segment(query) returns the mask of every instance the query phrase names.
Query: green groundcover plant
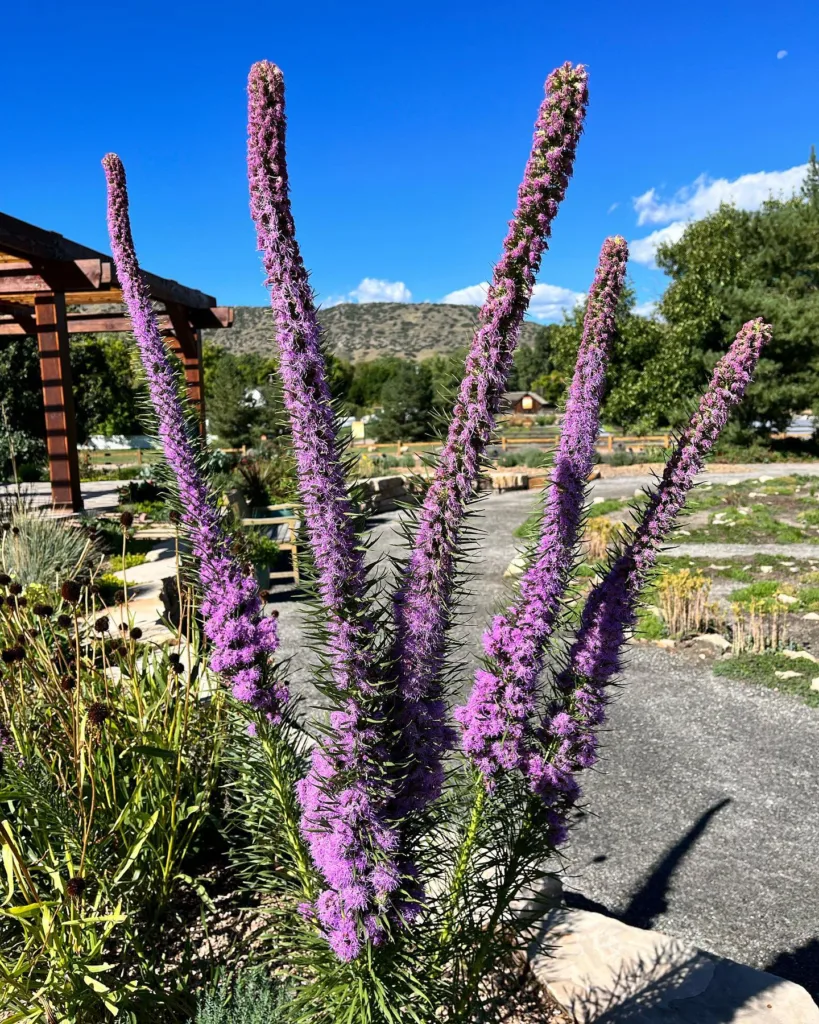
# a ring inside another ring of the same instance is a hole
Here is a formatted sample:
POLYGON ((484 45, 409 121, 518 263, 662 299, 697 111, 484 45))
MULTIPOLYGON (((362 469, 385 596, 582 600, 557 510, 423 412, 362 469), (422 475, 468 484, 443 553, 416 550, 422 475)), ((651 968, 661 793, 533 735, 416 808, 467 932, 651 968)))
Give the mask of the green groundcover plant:
MULTIPOLYGON (((108 649, 94 617, 52 607, 32 611, 44 645, 52 645, 53 622, 75 646, 73 669, 88 673, 69 694, 48 691, 47 707, 61 707, 62 746, 39 753, 20 724, 42 683, 11 633, 3 654, 8 701, 4 785, 18 787, 30 761, 75 809, 53 852, 44 837, 37 844, 36 872, 48 876, 49 915, 57 914, 88 970, 78 972, 90 994, 102 983, 126 1006, 136 993, 116 990, 117 965, 139 955, 140 928, 185 879, 177 860, 194 840, 211 797, 219 741, 196 753, 202 735, 220 736, 220 707, 228 699, 247 724, 227 760, 226 791, 232 808, 234 857, 245 883, 262 897, 266 925, 252 949, 288 996, 276 1010, 283 1021, 322 1024, 497 1020, 494 977, 523 946, 581 796, 579 778, 597 761, 597 739, 624 644, 636 626, 640 595, 708 453, 744 393, 770 331, 760 320, 745 324, 724 356, 657 484, 578 609, 566 607, 578 574, 586 497, 628 253, 622 237, 605 239, 591 288, 559 445, 516 589, 484 633, 482 662, 460 707, 464 671, 452 638, 475 497, 521 327, 556 215, 569 185, 587 108, 587 70, 565 64, 549 76, 515 210, 478 322, 447 428, 420 506, 401 517, 407 550, 393 565, 369 557, 363 519, 347 485, 351 470, 333 406, 314 299, 295 234, 285 156, 284 83, 278 67, 262 61, 249 74, 248 160, 251 207, 270 295, 284 406, 289 417, 312 598, 303 644, 314 652, 313 687, 304 698, 291 694, 274 615, 268 615, 251 566, 240 555, 207 474, 208 458, 187 413, 134 250, 123 165, 115 155, 106 156, 109 228, 117 275, 129 310, 176 505, 172 514, 189 551, 179 587, 194 587, 209 679, 223 682, 204 702, 191 680, 180 695, 164 655, 150 673, 128 670, 137 657, 132 634, 120 643, 120 673, 113 683, 108 649), (112 875, 96 865, 105 856, 123 858, 112 875), (154 707, 163 708, 157 736, 148 735, 154 707), (123 922, 125 904, 139 907, 139 921, 123 922), (145 792, 134 807, 126 792, 145 792), (110 880, 95 890, 90 876, 110 880)), ((38 949, 54 930, 27 885, 36 860, 16 834, 41 827, 33 798, 4 841, 12 895, 22 937, 38 949), (41 931, 30 941, 24 924, 30 911, 41 931)), ((21 588, 7 577, 5 615, 19 616, 21 588)), ((53 980, 42 969, 36 998, 47 1001, 53 980)), ((99 992, 105 1012, 118 1010, 114 996, 99 992)), ((212 1002, 201 1005, 200 1020, 214 1020, 212 1002)), ((123 985, 150 984, 132 970, 123 985)))

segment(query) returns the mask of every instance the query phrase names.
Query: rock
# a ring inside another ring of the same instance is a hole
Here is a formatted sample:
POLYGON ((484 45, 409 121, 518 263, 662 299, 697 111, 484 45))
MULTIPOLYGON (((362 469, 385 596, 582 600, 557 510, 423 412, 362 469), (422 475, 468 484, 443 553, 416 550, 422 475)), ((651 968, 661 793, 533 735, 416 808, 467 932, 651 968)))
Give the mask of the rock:
POLYGON ((815 691, 819 691, 819 677, 814 677, 811 682, 811 689, 815 691))
POLYGON ((809 612, 802 616, 803 620, 811 621, 815 621, 819 620, 819 613, 813 612, 809 612))
POLYGON ((676 641, 670 638, 662 638, 653 641, 653 644, 658 647, 665 649, 673 649, 676 645, 676 641))
POLYGON ((819 664, 819 659, 818 659, 807 651, 799 650, 800 651, 787 650, 783 650, 778 653, 787 658, 794 659, 802 659, 819 664))
POLYGON ((718 649, 723 651, 732 647, 732 643, 719 634, 701 634, 694 637, 692 641, 697 642, 705 643, 718 649))
POLYGON ((676 531, 678 535, 683 536, 690 536, 690 531, 688 531, 683 529, 679 529, 676 531))
POLYGON ((803 678, 805 674, 790 670, 784 671, 775 671, 774 674, 777 679, 786 680, 794 678, 803 678))
POLYGON ((773 476, 763 475, 758 478, 756 482, 760 483, 764 483, 769 482, 775 479, 773 476))
POLYGON ((765 574, 772 572, 774 567, 770 565, 759 566, 761 572, 765 574))
POLYGON ((717 571, 721 571, 726 570, 731 568, 730 564, 724 565, 711 564, 707 568, 717 571))
POLYGON ((607 499, 602 496, 597 496, 592 499, 591 505, 597 505, 605 502, 607 499))
POLYGON ((515 557, 509 564, 504 573, 504 577, 514 577, 522 575, 526 568, 526 557, 522 554, 515 557))
POLYGON ((752 568, 752 564, 748 564, 742 567, 743 571, 747 571, 751 569, 752 568))
POLYGON ((535 976, 575 1021, 628 1021, 633 1024, 768 1024, 819 1024, 819 1009, 803 987, 775 976, 702 951, 657 932, 638 929, 596 913, 563 908, 552 911, 532 934, 528 955, 535 976))
POLYGON ((728 481, 727 480, 726 485, 732 487, 739 486, 742 481, 738 480, 734 480, 736 481, 728 481))
POLYGON ((798 598, 787 594, 781 593, 776 595, 776 600, 781 603, 786 605, 790 605, 798 603, 798 598))

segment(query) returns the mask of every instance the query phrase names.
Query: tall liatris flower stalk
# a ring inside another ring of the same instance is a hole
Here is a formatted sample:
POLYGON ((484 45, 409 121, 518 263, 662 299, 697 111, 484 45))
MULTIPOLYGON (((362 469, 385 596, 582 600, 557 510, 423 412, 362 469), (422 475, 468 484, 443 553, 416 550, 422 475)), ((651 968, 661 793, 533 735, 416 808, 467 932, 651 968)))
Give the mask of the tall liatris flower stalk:
POLYGON ((315 564, 317 591, 326 614, 329 656, 335 687, 331 733, 314 749, 310 775, 299 784, 303 831, 315 863, 329 886, 319 896, 313 909, 333 949, 345 960, 357 956, 364 936, 377 943, 385 939, 387 923, 403 913, 399 891, 412 873, 411 865, 399 866, 393 854, 398 844, 394 826, 383 815, 390 789, 385 767, 388 757, 381 692, 374 654, 374 629, 365 602, 367 584, 364 554, 354 530, 353 509, 347 490, 313 296, 298 244, 290 204, 285 148, 284 80, 280 69, 267 61, 253 66, 249 79, 248 159, 251 209, 271 295, 285 404, 290 420, 304 517, 315 564))
POLYGON ((532 150, 518 194, 518 203, 479 318, 479 325, 469 353, 452 419, 433 479, 422 507, 409 561, 395 600, 396 633, 395 658, 398 676, 402 749, 399 760, 411 765, 397 804, 398 814, 426 804, 439 794, 443 778, 442 755, 454 740, 454 731, 445 723, 446 709, 440 680, 455 577, 455 562, 465 516, 494 425, 511 364, 511 359, 555 216, 568 184, 587 107, 587 74, 583 66, 566 63, 547 78, 545 98, 536 123, 532 150))
MULTIPOLYGON (((698 409, 678 442, 630 542, 615 559, 603 580, 593 588, 584 607, 580 626, 570 653, 568 664, 556 679, 558 696, 544 725, 542 737, 547 752, 530 758, 527 767, 531 788, 550 806, 563 809, 558 816, 565 823, 565 809, 575 802, 580 791, 573 773, 596 763, 597 731, 605 716, 607 685, 620 668, 620 651, 636 621, 639 595, 654 568, 659 550, 673 528, 695 480, 734 407, 742 400, 763 347, 770 340, 771 328, 759 319, 744 324, 726 355, 718 363, 698 409)), ((556 820, 555 827, 563 836, 564 826, 556 820)))
POLYGON ((584 328, 541 523, 540 538, 530 564, 520 581, 517 599, 504 613, 498 615, 484 635, 485 667, 478 671, 467 704, 455 710, 455 718, 463 724, 463 746, 490 785, 497 772, 525 768, 535 740, 532 724, 536 708, 538 678, 542 669, 545 647, 554 629, 573 564, 584 508, 587 478, 593 466, 608 359, 616 328, 615 316, 624 281, 628 251, 624 238, 616 237, 605 240, 587 304, 584 328))
POLYGON ((197 446, 189 432, 171 359, 160 334, 147 287, 137 261, 130 226, 125 171, 119 157, 110 153, 103 161, 108 187, 108 226, 117 275, 131 319, 158 424, 158 431, 168 463, 177 481, 183 523, 189 533, 203 592, 201 608, 205 632, 213 645, 211 668, 229 678, 235 696, 277 721, 288 692, 276 677, 268 660, 278 647, 275 618, 263 617, 256 579, 238 563, 231 551, 231 541, 224 530, 216 503, 198 466, 197 446))

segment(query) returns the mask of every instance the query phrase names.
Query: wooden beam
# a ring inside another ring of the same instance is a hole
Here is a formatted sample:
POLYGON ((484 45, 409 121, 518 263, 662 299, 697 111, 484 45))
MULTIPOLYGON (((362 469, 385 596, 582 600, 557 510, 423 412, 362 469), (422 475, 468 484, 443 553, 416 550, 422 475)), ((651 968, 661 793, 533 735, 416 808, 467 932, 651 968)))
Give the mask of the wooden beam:
POLYGON ((57 262, 19 261, 0 264, 0 294, 84 291, 90 289, 111 291, 113 271, 111 262, 98 259, 83 259, 74 261, 57 262))
POLYGON ((188 313, 192 327, 199 328, 215 329, 222 328, 230 328, 234 321, 234 309, 230 307, 221 307, 215 306, 206 310, 198 309, 189 309, 188 313))
POLYGON ((201 331, 191 327, 186 309, 174 303, 166 303, 166 309, 171 321, 173 332, 166 338, 169 346, 182 362, 186 383, 187 397, 197 414, 201 434, 205 434, 206 427, 205 419, 204 384, 202 361, 202 342, 201 331))
MULTIPOLYGON (((35 261, 54 261, 75 263, 84 260, 100 260, 110 264, 110 256, 66 239, 57 233, 47 231, 4 214, 0 213, 0 251, 22 260, 35 261)), ((208 309, 216 306, 215 298, 171 280, 148 273, 144 273, 153 299, 163 302, 172 301, 192 309, 208 309)), ((118 287, 115 278, 111 283, 118 287)))
POLYGON ((58 293, 38 294, 35 299, 35 316, 45 412, 47 446, 52 493, 52 502, 55 508, 75 512, 81 511, 83 506, 80 485, 80 479, 67 324, 65 296, 58 293))
MULTIPOLYGON (((132 329, 130 318, 124 315, 84 314, 67 314, 67 328, 69 334, 118 333, 131 333, 132 329)), ((25 334, 36 335, 36 330, 23 328, 22 313, 15 313, 15 319, 0 320, 0 336, 17 336, 25 334)), ((168 316, 158 315, 159 331, 166 332, 173 330, 168 316)), ((25 310, 27 307, 15 307, 19 310, 25 310)), ((4 305, 0 302, 0 311, 4 305)))

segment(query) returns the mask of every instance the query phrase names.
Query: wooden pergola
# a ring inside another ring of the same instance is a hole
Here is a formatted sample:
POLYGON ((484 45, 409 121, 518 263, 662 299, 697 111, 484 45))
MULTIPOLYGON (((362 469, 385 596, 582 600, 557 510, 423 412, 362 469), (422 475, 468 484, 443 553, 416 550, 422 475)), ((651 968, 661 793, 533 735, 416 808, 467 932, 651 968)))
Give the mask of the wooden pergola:
MULTIPOLYGON (((124 312, 88 311, 86 306, 122 304, 122 295, 111 257, 0 212, 0 335, 31 335, 37 338, 45 412, 46 436, 53 507, 76 512, 82 509, 76 425, 69 351, 69 336, 74 333, 131 332, 130 320, 124 312), (69 313, 68 308, 80 307, 82 311, 69 313)), ((164 337, 183 365, 189 399, 197 411, 204 431, 205 413, 202 365, 202 328, 229 328, 233 321, 233 309, 217 306, 215 298, 153 274, 145 274, 164 337)))

